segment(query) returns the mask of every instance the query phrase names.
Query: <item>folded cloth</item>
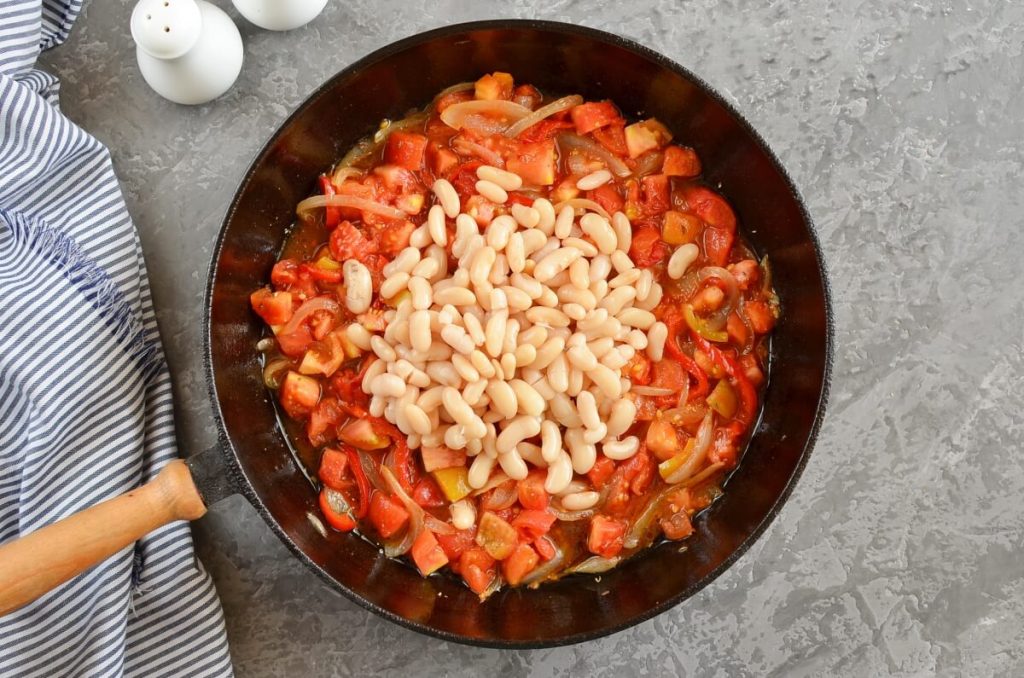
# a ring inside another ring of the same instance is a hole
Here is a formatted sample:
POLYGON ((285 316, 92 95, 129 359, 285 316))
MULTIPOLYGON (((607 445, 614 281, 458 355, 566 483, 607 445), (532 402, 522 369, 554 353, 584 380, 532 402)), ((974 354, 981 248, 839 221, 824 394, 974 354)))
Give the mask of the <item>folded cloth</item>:
MULTIPOLYGON (((32 68, 38 52, 64 41, 81 7, 81 0, 0 0, 0 544, 147 482, 176 454, 169 373, 162 353, 139 240, 125 206, 106 148, 58 112, 56 78, 32 68)), ((211 581, 194 554, 189 525, 179 522, 161 529, 19 611, 0 618, 0 676, 224 676, 232 674, 222 611, 211 581)))

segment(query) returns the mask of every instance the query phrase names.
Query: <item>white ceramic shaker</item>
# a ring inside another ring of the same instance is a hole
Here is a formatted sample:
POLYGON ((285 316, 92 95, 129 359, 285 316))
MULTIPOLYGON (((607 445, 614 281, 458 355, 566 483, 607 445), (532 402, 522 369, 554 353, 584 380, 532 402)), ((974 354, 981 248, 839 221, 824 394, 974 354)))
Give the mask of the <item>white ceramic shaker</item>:
POLYGON ((320 14, 326 5, 327 0, 232 0, 235 7, 248 21, 266 30, 279 31, 291 30, 302 26, 311 21, 320 14))
POLYGON ((201 104, 213 100, 228 90, 239 76, 243 59, 243 45, 238 29, 225 12, 204 0, 140 0, 131 17, 131 33, 137 45, 137 60, 144 79, 160 95, 179 104, 201 104))

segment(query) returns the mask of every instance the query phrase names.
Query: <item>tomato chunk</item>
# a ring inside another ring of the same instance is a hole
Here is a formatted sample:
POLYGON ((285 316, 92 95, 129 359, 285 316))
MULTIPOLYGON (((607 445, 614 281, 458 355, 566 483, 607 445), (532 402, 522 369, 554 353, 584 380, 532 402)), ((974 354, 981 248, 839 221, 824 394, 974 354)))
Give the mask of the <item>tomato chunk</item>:
POLYGON ((459 563, 460 572, 467 585, 477 594, 481 594, 490 586, 495 576, 494 566, 496 561, 482 548, 472 548, 462 553, 459 563))
POLYGON ((321 460, 318 476, 322 483, 335 489, 342 487, 345 482, 348 464, 348 457, 342 452, 338 450, 329 448, 324 450, 321 460))
POLYGON ((607 558, 615 557, 623 549, 623 541, 627 525, 625 521, 611 518, 601 515, 596 515, 591 522, 587 545, 589 550, 595 554, 607 558))
POLYGON ((466 461, 466 454, 464 450, 453 450, 444 446, 431 447, 423 446, 420 451, 425 471, 431 472, 437 469, 441 469, 459 466, 463 466, 466 461))
POLYGON ((439 545, 435 536, 429 529, 424 528, 413 544, 411 550, 412 559, 423 576, 427 576, 446 565, 449 561, 443 550, 439 545))
POLYGON ((409 513, 399 501, 378 490, 373 493, 369 509, 369 518, 374 527, 383 538, 387 538, 399 532, 409 521, 409 513))
POLYGON ((517 543, 517 530, 505 520, 492 512, 484 512, 480 519, 476 539, 476 543, 483 548, 496 560, 501 560, 511 555, 517 543))
POLYGON ((292 293, 288 292, 271 292, 269 288, 262 288, 250 294, 250 301, 254 311, 269 325, 281 325, 287 323, 293 313, 292 293))
POLYGON ((388 134, 384 155, 385 162, 392 163, 416 172, 422 168, 428 140, 424 135, 396 130, 388 134))
POLYGON ((347 502, 341 493, 331 488, 324 488, 319 495, 319 505, 322 513, 330 526, 338 531, 347 532, 355 528, 356 522, 352 515, 347 502))
POLYGON ((545 510, 525 510, 513 519, 512 524, 524 541, 532 541, 546 534, 554 523, 557 518, 553 514, 545 510))
POLYGON ((701 164, 697 153, 691 148, 672 145, 665 148, 662 172, 668 176, 695 177, 701 173, 701 164))
POLYGON ((508 558, 502 564, 502 570, 506 580, 509 584, 514 586, 520 583, 524 577, 536 567, 539 561, 539 557, 536 551, 532 547, 527 544, 519 544, 508 558))
POLYGON ((474 92, 477 99, 488 100, 496 100, 500 99, 507 100, 512 98, 513 88, 514 83, 513 78, 509 73, 501 72, 493 72, 495 73, 485 75, 478 80, 475 84, 474 92))
POLYGON ((539 469, 535 469, 529 473, 527 477, 519 481, 517 486, 519 501, 522 506, 526 509, 542 510, 548 507, 549 500, 549 496, 544 487, 546 476, 546 472, 539 469))
POLYGON ((736 216, 731 207, 722 196, 703 186, 690 186, 684 192, 684 196, 691 211, 709 225, 729 232, 734 233, 736 228, 736 216))
POLYGON ((602 455, 597 460, 591 469, 586 475, 595 489, 600 490, 615 471, 616 465, 614 461, 602 455))
POLYGON ((302 419, 310 414, 319 401, 321 391, 320 384, 316 379, 302 375, 293 371, 289 371, 286 376, 281 386, 279 397, 282 406, 288 415, 294 419, 302 419))
POLYGON ((571 109, 570 115, 575 126, 577 133, 581 135, 590 133, 596 129, 623 122, 615 106, 610 102, 589 102, 581 104, 571 109))
MULTIPOLYGON (((446 534, 436 534, 435 537, 448 558, 454 563, 459 563, 462 555, 468 550, 472 550, 477 548, 474 541, 475 535, 475 530, 471 529, 465 530, 454 530, 450 533, 446 534)), ((488 558, 493 564, 493 559, 488 558)))
POLYGON ((344 261, 350 259, 356 259, 361 261, 367 256, 378 251, 377 245, 371 240, 367 238, 349 221, 342 221, 331 233, 329 240, 329 247, 333 258, 338 261, 344 261))
POLYGON ((664 259, 667 253, 667 248, 661 241, 661 236, 658 230, 652 227, 644 227, 639 229, 634 233, 629 253, 631 258, 638 267, 650 267, 664 259))
POLYGON ((545 186, 553 184, 556 178, 557 158, 554 139, 545 140, 522 145, 506 159, 506 169, 522 177, 524 183, 545 186))

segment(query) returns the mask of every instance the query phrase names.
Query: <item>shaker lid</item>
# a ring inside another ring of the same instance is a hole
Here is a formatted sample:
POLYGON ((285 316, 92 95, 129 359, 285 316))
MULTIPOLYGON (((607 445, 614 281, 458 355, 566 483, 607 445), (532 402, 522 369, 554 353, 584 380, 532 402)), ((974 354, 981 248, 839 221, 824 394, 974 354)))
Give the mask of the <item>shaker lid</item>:
POLYGON ((133 11, 130 22, 131 34, 137 45, 147 54, 160 59, 172 59, 182 56, 196 44, 202 29, 202 21, 201 12, 196 0, 140 0, 133 11))

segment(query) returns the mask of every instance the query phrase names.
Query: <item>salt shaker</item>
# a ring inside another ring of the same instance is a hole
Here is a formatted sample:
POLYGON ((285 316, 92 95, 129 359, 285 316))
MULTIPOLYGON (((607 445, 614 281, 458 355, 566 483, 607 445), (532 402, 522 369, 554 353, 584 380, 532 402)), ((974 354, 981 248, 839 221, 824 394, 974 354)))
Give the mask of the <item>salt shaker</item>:
POLYGON ((311 21, 320 14, 326 5, 327 0, 232 0, 235 7, 247 20, 264 29, 275 31, 286 31, 300 27, 311 21))
POLYGON ((179 104, 201 104, 213 100, 228 90, 238 77, 243 62, 243 45, 238 29, 225 12, 204 0, 140 0, 131 17, 131 34, 137 46, 137 60, 144 79, 160 95, 179 104))

